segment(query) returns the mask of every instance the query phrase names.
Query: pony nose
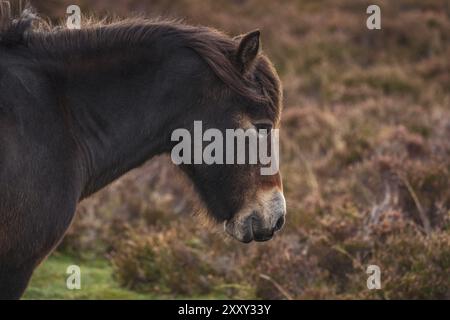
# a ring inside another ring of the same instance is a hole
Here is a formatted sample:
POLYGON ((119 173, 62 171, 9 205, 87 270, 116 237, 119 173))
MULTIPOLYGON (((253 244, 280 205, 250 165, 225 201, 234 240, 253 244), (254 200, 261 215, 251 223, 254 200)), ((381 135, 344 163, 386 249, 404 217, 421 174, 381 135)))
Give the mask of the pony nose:
POLYGON ((274 232, 275 232, 281 229, 283 226, 285 222, 285 218, 284 215, 280 217, 279 217, 276 223, 274 228, 274 232))
POLYGON ((276 231, 280 230, 283 226, 285 221, 284 212, 277 213, 275 214, 281 215, 277 218, 273 219, 273 221, 276 221, 275 224, 269 224, 256 214, 252 215, 248 222, 249 222, 249 228, 252 234, 255 241, 266 241, 271 239, 276 231))
POLYGON ((270 240, 273 236, 275 231, 274 232, 274 228, 268 228, 262 225, 262 222, 258 219, 252 218, 250 226, 251 232, 253 236, 253 240, 258 241, 258 242, 270 240))
POLYGON ((271 239, 275 233, 281 229, 285 223, 286 207, 284 196, 281 192, 277 191, 276 193, 270 195, 270 200, 264 202, 264 206, 259 206, 249 213, 246 209, 244 216, 237 214, 231 219, 226 221, 224 225, 226 232, 238 240, 244 243, 248 243, 252 241, 266 241, 271 239))

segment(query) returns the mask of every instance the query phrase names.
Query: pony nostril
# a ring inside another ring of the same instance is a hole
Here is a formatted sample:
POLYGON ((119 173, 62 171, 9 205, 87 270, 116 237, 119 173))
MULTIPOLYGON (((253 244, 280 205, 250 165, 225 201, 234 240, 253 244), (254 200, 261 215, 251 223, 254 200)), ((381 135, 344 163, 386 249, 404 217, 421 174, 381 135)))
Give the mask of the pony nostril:
POLYGON ((279 230, 283 227, 285 220, 284 216, 281 216, 277 221, 275 226, 274 231, 278 231, 279 230))

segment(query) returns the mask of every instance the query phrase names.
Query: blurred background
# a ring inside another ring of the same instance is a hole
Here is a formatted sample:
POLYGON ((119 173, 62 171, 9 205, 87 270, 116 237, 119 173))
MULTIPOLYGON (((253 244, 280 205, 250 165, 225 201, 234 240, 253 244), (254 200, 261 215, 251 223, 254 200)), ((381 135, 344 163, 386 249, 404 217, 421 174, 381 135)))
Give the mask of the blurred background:
POLYGON ((376 1, 381 8, 381 30, 368 30, 366 8, 375 1, 343 0, 118 0, 114 1, 34 0, 33 4, 41 14, 56 21, 64 17, 67 5, 79 4, 84 14, 128 16, 142 12, 151 17, 181 18, 188 23, 212 26, 234 36, 258 28, 262 31, 263 49, 274 63, 283 81, 285 98, 281 134, 281 166, 288 209, 287 223, 283 231, 270 242, 245 245, 228 238, 193 214, 192 196, 167 157, 159 157, 124 177, 82 204, 69 232, 55 253, 38 269, 26 294, 25 298, 94 298, 147 299, 170 298, 367 299, 450 298, 450 2, 441 0, 376 1), (82 290, 68 291, 65 285, 66 267, 78 263, 82 272, 82 290), (382 290, 368 290, 366 269, 372 263, 381 268, 382 290))

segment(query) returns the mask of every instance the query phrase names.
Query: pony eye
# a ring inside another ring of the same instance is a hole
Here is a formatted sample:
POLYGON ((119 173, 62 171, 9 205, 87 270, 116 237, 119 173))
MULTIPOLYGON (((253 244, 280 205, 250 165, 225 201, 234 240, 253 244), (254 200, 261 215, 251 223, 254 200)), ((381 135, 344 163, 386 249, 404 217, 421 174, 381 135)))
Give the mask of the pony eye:
POLYGON ((255 127, 258 132, 262 131, 260 130, 264 130, 267 132, 265 133, 270 133, 270 132, 272 129, 272 124, 268 123, 257 123, 259 124, 254 124, 255 127))

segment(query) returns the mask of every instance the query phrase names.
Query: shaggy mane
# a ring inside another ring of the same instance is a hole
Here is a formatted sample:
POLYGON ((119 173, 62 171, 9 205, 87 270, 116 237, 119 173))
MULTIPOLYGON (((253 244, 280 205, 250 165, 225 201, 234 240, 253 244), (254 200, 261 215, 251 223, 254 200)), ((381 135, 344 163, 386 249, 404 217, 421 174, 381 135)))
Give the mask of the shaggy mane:
POLYGON ((31 8, 26 8, 17 18, 13 18, 13 10, 8 2, 0 1, 0 46, 7 48, 20 48, 38 56, 62 57, 71 52, 97 52, 101 50, 107 50, 125 48, 129 50, 137 47, 150 46, 157 41, 168 41, 173 44, 194 50, 209 66, 218 77, 235 92, 247 98, 260 103, 268 103, 273 115, 277 119, 280 111, 281 91, 280 82, 271 63, 264 55, 260 54, 253 71, 244 76, 239 71, 235 62, 238 42, 223 33, 212 28, 188 25, 177 21, 161 20, 151 20, 143 18, 133 18, 119 21, 107 22, 93 18, 83 21, 82 30, 68 30, 64 24, 54 25, 38 17, 31 8))

